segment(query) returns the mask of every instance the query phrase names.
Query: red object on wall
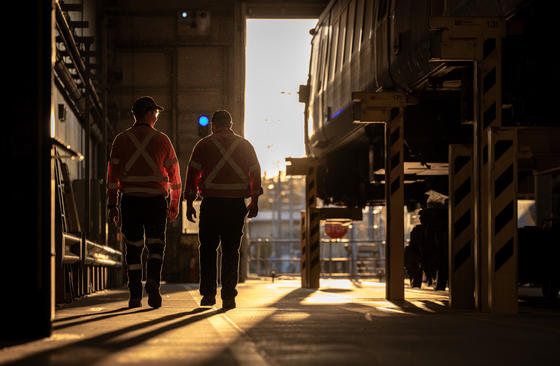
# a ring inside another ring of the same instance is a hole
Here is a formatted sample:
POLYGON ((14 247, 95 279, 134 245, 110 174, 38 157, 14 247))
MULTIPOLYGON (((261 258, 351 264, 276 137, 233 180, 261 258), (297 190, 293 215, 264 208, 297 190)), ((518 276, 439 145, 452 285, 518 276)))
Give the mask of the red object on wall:
POLYGON ((342 238, 348 231, 348 226, 344 224, 338 223, 325 223, 325 231, 327 235, 331 238, 336 239, 342 238))

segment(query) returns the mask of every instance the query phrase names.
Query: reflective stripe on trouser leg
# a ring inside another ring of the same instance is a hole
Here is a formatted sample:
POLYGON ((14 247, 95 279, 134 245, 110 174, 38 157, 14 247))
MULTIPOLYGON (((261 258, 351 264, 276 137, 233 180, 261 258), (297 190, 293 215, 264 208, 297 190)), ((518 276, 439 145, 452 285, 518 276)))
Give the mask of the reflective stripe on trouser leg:
POLYGON ((489 299, 490 311, 497 313, 513 314, 518 312, 517 293, 517 156, 517 133, 516 129, 496 128, 491 128, 488 133, 489 147, 489 157, 488 161, 490 174, 489 189, 491 199, 489 243, 490 265, 489 299))
POLYGON ((141 259, 144 246, 144 239, 140 240, 132 241, 125 238, 126 248, 126 256, 125 256, 127 267, 128 286, 131 298, 142 298, 142 261, 141 259))
POLYGON ((449 205, 450 209, 449 224, 449 261, 450 275, 449 279, 450 297, 451 308, 466 309, 474 308, 474 264, 473 207, 474 199, 472 189, 473 185, 472 176, 472 145, 450 145, 449 152, 449 205))
POLYGON ((386 151, 385 174, 385 192, 387 221, 386 240, 386 274, 387 278, 386 291, 386 298, 390 300, 400 300, 404 299, 404 152, 403 150, 404 144, 403 108, 391 108, 391 119, 386 125, 386 133, 385 144, 386 151))
POLYGON ((146 279, 155 281, 155 283, 159 285, 161 278, 161 272, 164 255, 165 246, 165 242, 158 238, 146 238, 146 246, 148 250, 147 267, 146 279))

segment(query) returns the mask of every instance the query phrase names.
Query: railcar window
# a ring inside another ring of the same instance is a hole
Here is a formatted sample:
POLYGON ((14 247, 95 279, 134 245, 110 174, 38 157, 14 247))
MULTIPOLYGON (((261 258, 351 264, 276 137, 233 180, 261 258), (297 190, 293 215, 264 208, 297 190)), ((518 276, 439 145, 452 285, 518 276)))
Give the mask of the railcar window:
POLYGON ((354 37, 352 49, 352 53, 356 52, 360 47, 360 42, 362 35, 362 28, 364 20, 364 0, 358 0, 357 3, 356 15, 355 18, 354 37))
POLYGON ((365 7, 365 13, 363 26, 362 31, 362 45, 364 40, 364 39, 368 39, 371 38, 372 31, 373 27, 373 12, 375 1, 376 0, 366 0, 365 7))
POLYGON ((311 137, 316 129, 315 122, 317 120, 316 115, 316 111, 318 103, 315 100, 320 91, 322 79, 321 76, 321 64, 322 32, 323 26, 316 27, 317 31, 312 40, 312 51, 310 83, 311 83, 310 88, 309 104, 312 108, 307 123, 308 128, 307 129, 308 137, 311 137))
POLYGON ((348 12, 346 7, 341 15, 340 22, 340 27, 338 35, 337 59, 336 64, 336 72, 338 72, 341 68, 342 61, 344 53, 345 48, 346 28, 348 12))
POLYGON ((350 60, 351 55, 353 38, 354 28, 355 16, 356 4, 356 0, 352 0, 350 4, 349 3, 348 17, 346 31, 345 51, 344 55, 343 64, 344 64, 350 60))
POLYGON ((339 26, 339 19, 335 19, 335 23, 331 29, 332 35, 331 39, 329 43, 329 50, 330 54, 329 59, 330 64, 329 65, 329 80, 333 78, 335 68, 336 64, 336 60, 338 40, 339 26))
POLYGON ((319 59, 321 55, 321 28, 315 28, 318 30, 315 34, 312 40, 312 53, 310 71, 311 69, 311 88, 313 88, 311 95, 312 99, 314 94, 318 93, 321 80, 320 75, 320 64, 319 59))
POLYGON ((316 93, 318 93, 321 87, 322 80, 322 76, 321 72, 322 68, 322 61, 323 43, 322 41, 323 25, 320 25, 313 41, 314 54, 316 58, 314 69, 315 73, 314 77, 315 79, 315 84, 313 84, 313 87, 316 88, 316 93))
POLYGON ((329 40, 332 32, 330 24, 330 20, 328 17, 325 21, 322 31, 321 41, 322 45, 321 65, 321 69, 322 89, 324 90, 326 84, 328 80, 328 73, 327 75, 328 67, 328 59, 330 48, 329 40))

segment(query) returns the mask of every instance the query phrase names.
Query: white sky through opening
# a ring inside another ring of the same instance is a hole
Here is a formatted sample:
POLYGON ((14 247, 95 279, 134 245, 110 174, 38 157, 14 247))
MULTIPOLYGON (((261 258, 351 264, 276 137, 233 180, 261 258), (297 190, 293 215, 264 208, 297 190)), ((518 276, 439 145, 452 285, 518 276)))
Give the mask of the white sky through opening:
POLYGON ((304 104, 298 102, 298 85, 307 83, 311 45, 311 37, 309 30, 315 26, 317 19, 249 19, 247 23, 246 44, 245 122, 245 136, 254 146, 260 162, 263 175, 270 177, 277 175, 280 170, 285 170, 285 157, 300 157, 305 154, 304 141, 304 104))

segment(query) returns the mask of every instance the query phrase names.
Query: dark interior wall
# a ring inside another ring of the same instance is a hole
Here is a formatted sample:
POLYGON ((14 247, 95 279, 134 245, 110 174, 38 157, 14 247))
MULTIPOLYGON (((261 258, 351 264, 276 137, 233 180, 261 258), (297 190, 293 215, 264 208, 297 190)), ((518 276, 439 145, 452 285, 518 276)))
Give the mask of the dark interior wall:
POLYGON ((138 96, 151 95, 167 109, 160 116, 157 128, 168 134, 174 143, 182 163, 187 159, 198 137, 196 121, 199 114, 210 114, 213 110, 222 108, 235 109, 232 102, 232 93, 234 30, 234 1, 172 1, 158 2, 156 8, 153 1, 108 1, 105 10, 107 24, 108 70, 109 79, 108 94, 109 118, 116 123, 118 131, 131 125, 130 106, 138 96), (182 19, 178 14, 185 9, 191 17, 197 11, 205 11, 205 18, 198 16, 192 21, 182 19))
POLYGON ((52 203, 50 145, 51 96, 52 84, 52 22, 51 3, 47 1, 32 2, 14 2, 6 5, 7 14, 25 14, 30 23, 18 32, 18 40, 11 49, 19 56, 9 58, 4 80, 12 96, 10 106, 18 114, 9 118, 4 146, 9 155, 5 160, 7 170, 18 176, 11 192, 6 194, 3 203, 8 213, 4 215, 3 222, 8 240, 4 240, 3 261, 1 268, 2 281, 1 312, 6 315, 0 331, 0 339, 33 339, 50 335, 54 306, 51 296, 51 270, 54 258, 51 216, 52 203))

